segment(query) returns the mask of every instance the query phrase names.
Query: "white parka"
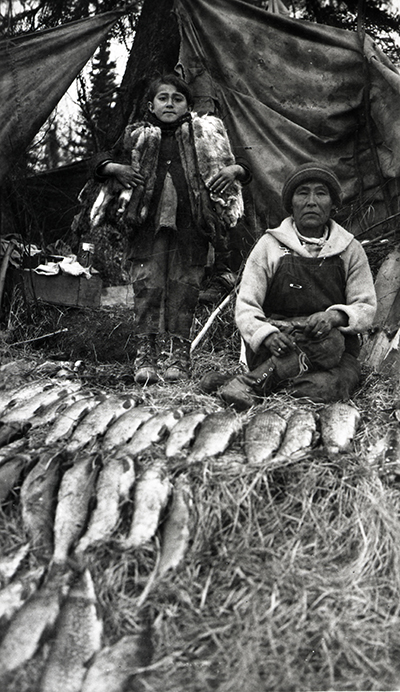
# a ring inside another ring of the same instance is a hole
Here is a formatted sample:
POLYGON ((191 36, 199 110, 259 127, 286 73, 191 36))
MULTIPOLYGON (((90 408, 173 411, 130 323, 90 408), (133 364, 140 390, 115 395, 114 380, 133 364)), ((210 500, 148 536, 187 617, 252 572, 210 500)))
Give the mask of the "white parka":
MULTIPOLYGON (((270 324, 263 310, 263 305, 280 259, 289 249, 299 256, 310 257, 306 247, 302 245, 295 231, 292 218, 288 217, 276 229, 268 229, 256 244, 248 257, 244 270, 237 299, 235 315, 237 325, 243 338, 253 351, 257 351, 265 339, 279 328, 270 324)), ((331 305, 328 309, 342 310, 348 316, 348 326, 339 328, 343 333, 354 334, 363 332, 371 326, 376 310, 376 295, 371 272, 366 254, 359 241, 350 233, 331 219, 329 237, 321 249, 318 257, 340 256, 343 262, 346 284, 345 290, 346 300, 344 304, 331 305)))

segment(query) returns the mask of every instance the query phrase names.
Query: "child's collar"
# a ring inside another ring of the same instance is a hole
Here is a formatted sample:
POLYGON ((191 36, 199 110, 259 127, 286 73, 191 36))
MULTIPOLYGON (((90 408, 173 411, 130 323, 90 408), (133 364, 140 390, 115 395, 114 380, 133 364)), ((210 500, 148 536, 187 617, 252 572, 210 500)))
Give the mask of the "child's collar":
POLYGON ((148 113, 147 118, 148 122, 153 125, 159 127, 163 131, 174 131, 181 125, 185 122, 191 121, 191 113, 192 112, 188 111, 177 120, 172 123, 163 123, 155 116, 150 112, 148 113))

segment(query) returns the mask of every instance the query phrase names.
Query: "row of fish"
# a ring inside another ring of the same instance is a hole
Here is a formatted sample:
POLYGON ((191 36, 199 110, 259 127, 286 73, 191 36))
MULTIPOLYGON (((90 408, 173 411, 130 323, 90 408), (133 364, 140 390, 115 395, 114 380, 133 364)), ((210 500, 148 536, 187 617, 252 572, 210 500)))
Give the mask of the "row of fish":
POLYGON ((38 688, 39 692, 119 692, 124 689, 127 681, 149 662, 150 647, 142 634, 126 635, 111 646, 103 646, 103 625, 101 620, 92 577, 88 568, 77 576, 70 570, 53 570, 44 583, 18 612, 9 627, 0 647, 0 680, 33 658, 41 646, 45 635, 53 637, 45 662, 38 688))
MULTIPOLYGON (((105 432, 101 443, 97 442, 100 427, 92 413, 111 404, 111 396, 87 415, 58 452, 47 446, 38 450, 25 450, 0 458, 0 500, 5 500, 23 476, 20 494, 22 517, 24 528, 34 543, 48 552, 54 538, 54 562, 61 563, 66 560, 70 549, 79 538, 77 552, 82 554, 91 546, 111 538, 119 522, 121 504, 133 495, 134 510, 132 523, 128 534, 120 539, 121 548, 138 548, 148 535, 153 536, 160 516, 170 498, 171 486, 167 460, 183 453, 188 466, 222 454, 244 426, 244 418, 229 410, 208 414, 193 412, 185 415, 179 410, 167 410, 155 413, 141 407, 124 408, 126 402, 117 404, 119 416, 105 432), (165 458, 145 464, 138 479, 134 461, 155 443, 160 442, 166 435, 165 458), (146 503, 160 509, 151 522, 146 503), (96 506, 87 525, 89 508, 94 495, 96 506), (87 438, 94 444, 88 448, 87 438)), ((291 463, 309 451, 318 439, 316 415, 311 410, 299 409, 286 418, 271 410, 257 412, 246 425, 244 435, 244 449, 248 462, 272 469, 291 463)), ((334 404, 323 409, 320 414, 322 441, 327 452, 334 453, 348 449, 359 421, 359 414, 355 408, 346 404, 334 404)), ((9 454, 15 442, 7 446, 9 454)), ((109 411, 116 410, 114 401, 109 411)))
MULTIPOLYGON (((102 393, 94 394, 83 389, 78 381, 57 382, 42 380, 22 387, 13 392, 0 394, 0 444, 7 442, 6 449, 0 452, 0 464, 7 459, 7 451, 22 453, 22 442, 10 447, 12 435, 17 440, 23 438, 27 431, 42 426, 49 427, 43 445, 53 449, 61 446, 68 455, 74 455, 102 438, 101 446, 103 454, 108 454, 118 447, 129 444, 126 448, 126 452, 136 456, 143 452, 154 442, 158 442, 166 432, 170 433, 165 450, 167 458, 175 457, 196 438, 188 457, 189 462, 199 461, 223 452, 231 440, 243 428, 243 419, 228 410, 207 415, 202 411, 194 411, 185 415, 180 410, 164 410, 158 413, 145 406, 139 406, 140 401, 135 396, 102 393)), ((301 409, 294 412, 287 430, 285 424, 287 417, 269 410, 256 413, 249 426, 248 437, 255 437, 258 447, 271 446, 270 435, 280 437, 280 433, 297 437, 302 429, 307 443, 301 446, 309 446, 316 437, 316 418, 313 412, 301 409)), ((359 420, 359 413, 353 406, 339 402, 321 409, 320 417, 322 440, 328 451, 342 451, 348 446, 359 420)), ((290 453, 291 443, 279 452, 287 457, 290 453)))
POLYGON ((248 461, 257 464, 262 464, 267 468, 275 468, 291 463, 313 447, 321 436, 323 447, 328 455, 349 451, 360 420, 360 414, 354 406, 341 402, 337 402, 323 408, 319 413, 320 433, 317 428, 317 417, 313 411, 305 409, 299 409, 295 411, 287 418, 272 410, 266 410, 256 413, 247 426, 245 433, 245 450, 248 461))
MULTIPOLYGON (((169 476, 167 465, 161 460, 152 461, 137 467, 133 457, 124 450, 119 450, 102 462, 96 453, 82 453, 72 464, 65 467, 66 462, 61 454, 51 457, 41 454, 23 479, 20 488, 20 509, 23 528, 38 556, 59 565, 65 564, 72 550, 80 565, 87 550, 114 539, 115 547, 122 550, 136 549, 152 539, 158 529, 167 507, 169 511, 163 525, 166 537, 171 531, 170 526, 176 524, 176 516, 183 523, 182 512, 177 512, 177 507, 187 506, 188 513, 190 505, 190 484, 185 474, 180 474, 172 481, 169 476), (124 534, 121 528, 121 509, 125 502, 133 508, 124 534)), ((0 483, 2 470, 13 464, 12 460, 0 468, 0 483)), ((0 617, 1 613, 1 595, 0 591, 0 617)), ((0 561, 0 577, 2 572, 0 561)))
MULTIPOLYGON (((295 461, 318 442, 317 417, 313 411, 299 408, 288 416, 269 409, 256 412, 249 421, 229 409, 208 414, 198 410, 184 414, 180 409, 167 409, 156 413, 129 396, 84 394, 73 386, 73 392, 68 392, 68 386, 51 384, 43 390, 47 403, 50 390, 56 398, 46 407, 38 403, 38 392, 29 398, 25 387, 13 394, 5 405, 1 420, 8 427, 11 420, 35 426, 37 419, 47 419, 56 412, 56 418, 49 427, 42 448, 27 448, 26 436, 0 448, 0 501, 4 501, 12 490, 25 475, 21 490, 22 514, 26 531, 35 539, 39 532, 43 545, 49 545, 53 527, 49 517, 54 513, 55 495, 61 478, 54 529, 57 563, 65 560, 72 541, 65 539, 66 513, 78 518, 79 508, 88 506, 96 487, 97 507, 86 537, 81 538, 80 552, 95 542, 99 524, 108 526, 109 536, 118 522, 120 503, 128 499, 135 484, 135 460, 154 444, 166 439, 164 453, 166 460, 182 455, 188 465, 222 454, 244 426, 244 450, 249 463, 262 464, 266 470, 295 461), (21 417, 20 408, 34 415, 30 419, 21 417), (19 406, 22 390, 26 400, 19 406), (76 505, 71 508, 71 495, 76 505), (79 394, 84 396, 71 402, 79 394)), ((350 446, 360 418, 358 411, 351 405, 339 402, 322 408, 319 415, 322 442, 328 454, 347 450, 350 446)), ((145 484, 156 486, 161 509, 169 498, 169 483, 166 463, 159 461, 145 471, 139 485, 149 476, 145 484)), ((134 530, 121 543, 126 547, 137 545, 134 530)), ((139 498, 135 489, 135 504, 140 504, 139 498)), ((81 530, 85 523, 86 514, 82 520, 81 530)))
MULTIPOLYGON (((33 657, 46 634, 55 630, 55 641, 51 650, 40 687, 40 692, 77 692, 81 690, 122 690, 127 677, 132 675, 132 663, 137 648, 135 637, 127 637, 99 653, 82 686, 88 663, 100 646, 101 632, 96 628, 91 603, 93 599, 90 572, 79 560, 88 546, 106 542, 119 520, 118 499, 115 495, 115 476, 98 489, 97 504, 88 521, 89 501, 93 487, 88 480, 90 455, 83 455, 65 472, 58 490, 54 524, 49 504, 42 502, 47 491, 46 461, 41 458, 26 477, 21 488, 22 515, 25 528, 31 537, 33 545, 40 545, 40 557, 44 555, 43 542, 50 539, 54 527, 54 549, 48 570, 44 564, 18 573, 27 555, 30 545, 24 545, 13 555, 0 560, 0 577, 4 587, 0 591, 0 624, 5 633, 0 645, 0 684, 3 676, 14 671, 33 657), (106 665, 108 686, 98 686, 98 677, 104 674, 106 665), (75 572, 82 573, 75 591, 70 586, 75 572), (67 560, 71 547, 73 560, 67 560), (85 523, 88 529, 80 538, 85 523), (68 597, 60 614, 60 605, 68 597)), ((143 470, 135 486, 133 515, 130 530, 120 545, 122 549, 139 547, 150 539, 160 529, 158 558, 149 585, 153 586, 169 570, 177 567, 187 552, 191 531, 192 505, 191 487, 186 475, 182 473, 171 483, 161 463, 152 463, 143 470)), ((144 600, 146 594, 142 593, 140 601, 144 600)))
MULTIPOLYGON (((20 502, 23 527, 33 546, 55 564, 64 564, 72 552, 80 561, 88 549, 111 540, 122 550, 137 549, 153 538, 172 496, 183 496, 189 505, 190 487, 186 477, 177 477, 175 485, 171 482, 168 459, 182 454, 187 467, 223 453, 244 426, 244 418, 229 410, 209 414, 194 412, 185 415, 179 410, 166 410, 156 414, 142 407, 126 406, 126 398, 122 407, 119 402, 118 416, 103 435, 102 443, 96 442, 99 428, 90 411, 66 442, 65 449, 55 452, 47 447, 18 453, 0 463, 1 499, 6 499, 10 491, 20 484, 20 502), (161 441, 167 435, 163 457, 140 462, 140 455, 154 443, 161 441), (121 506, 130 500, 133 509, 128 531, 121 532, 121 506), (92 447, 86 448, 78 428, 97 433, 92 447), (124 418, 129 418, 131 428, 121 425, 124 418)), ((318 439, 316 416, 311 410, 299 409, 284 417, 272 410, 258 411, 245 426, 244 449, 250 463, 272 469, 292 463, 309 452, 318 439)), ((334 404, 323 409, 320 415, 322 440, 328 454, 348 450, 360 416, 355 408, 346 404, 334 404)), ((110 397, 97 405, 97 410, 110 402, 110 397)))

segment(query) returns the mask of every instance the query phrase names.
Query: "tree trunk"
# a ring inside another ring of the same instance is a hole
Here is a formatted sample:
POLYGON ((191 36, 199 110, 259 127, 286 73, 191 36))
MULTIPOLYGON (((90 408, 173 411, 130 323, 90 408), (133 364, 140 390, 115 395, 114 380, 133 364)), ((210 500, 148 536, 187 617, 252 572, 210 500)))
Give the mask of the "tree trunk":
POLYGON ((122 81, 113 114, 113 121, 110 126, 107 135, 107 150, 113 146, 127 124, 132 113, 132 120, 141 119, 146 109, 145 95, 150 82, 159 75, 173 71, 178 59, 180 40, 177 20, 173 12, 173 0, 144 0, 142 11, 137 24, 135 38, 122 81))

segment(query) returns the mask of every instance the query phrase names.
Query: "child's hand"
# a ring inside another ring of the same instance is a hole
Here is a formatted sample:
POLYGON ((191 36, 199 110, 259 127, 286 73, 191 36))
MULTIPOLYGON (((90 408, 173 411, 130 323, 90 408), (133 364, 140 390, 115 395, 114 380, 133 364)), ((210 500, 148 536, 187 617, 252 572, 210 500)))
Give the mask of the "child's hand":
POLYGON ((219 194, 223 193, 231 184, 236 178, 240 178, 244 172, 242 167, 238 164, 232 164, 223 168, 216 174, 212 177, 208 185, 211 192, 219 194))
POLYGON ((115 177, 126 189, 134 188, 138 185, 142 185, 145 181, 143 176, 130 165, 109 162, 102 168, 102 174, 115 177))

